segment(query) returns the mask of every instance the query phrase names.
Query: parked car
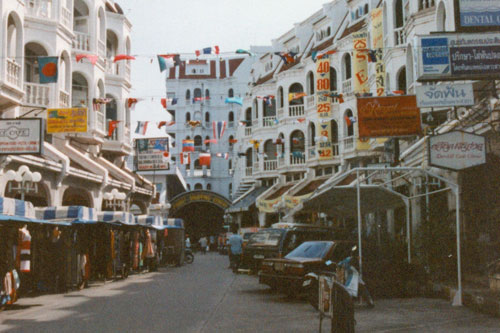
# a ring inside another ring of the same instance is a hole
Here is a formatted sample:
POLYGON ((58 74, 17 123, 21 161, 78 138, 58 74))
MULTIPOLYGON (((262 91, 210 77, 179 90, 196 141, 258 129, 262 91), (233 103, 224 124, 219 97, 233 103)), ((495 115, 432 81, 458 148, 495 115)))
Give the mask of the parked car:
POLYGON ((268 285, 272 290, 281 290, 291 295, 297 295, 304 292, 303 285, 306 274, 310 273, 314 273, 318 274, 327 271, 334 273, 336 268, 336 263, 347 257, 350 253, 353 243, 346 241, 308 241, 303 243, 283 258, 265 259, 262 263, 261 269, 259 272, 259 283, 268 285))
POLYGON ((288 224, 280 223, 278 228, 271 228, 261 229, 250 238, 248 243, 243 250, 241 267, 251 269, 254 273, 259 271, 262 260, 269 258, 282 258, 301 244, 306 241, 317 240, 328 240, 343 239, 342 234, 337 229, 325 227, 321 227, 303 224, 288 224))

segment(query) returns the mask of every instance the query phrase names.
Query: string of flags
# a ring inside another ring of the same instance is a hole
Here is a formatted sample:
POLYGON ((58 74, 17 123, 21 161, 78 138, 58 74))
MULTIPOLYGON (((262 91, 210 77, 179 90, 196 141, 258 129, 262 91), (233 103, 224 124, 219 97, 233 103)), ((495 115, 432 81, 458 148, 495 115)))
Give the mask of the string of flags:
POLYGON ((201 54, 214 54, 219 55, 220 53, 220 51, 219 46, 215 46, 212 48, 213 47, 208 47, 204 48, 201 50, 196 50, 195 53, 198 58, 201 54))

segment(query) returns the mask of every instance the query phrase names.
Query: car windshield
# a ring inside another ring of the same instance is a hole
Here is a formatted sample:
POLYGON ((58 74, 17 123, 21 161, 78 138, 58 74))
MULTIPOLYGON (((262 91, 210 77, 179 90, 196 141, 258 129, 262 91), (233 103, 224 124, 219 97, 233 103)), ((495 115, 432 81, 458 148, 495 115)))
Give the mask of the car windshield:
POLYGON ((269 230, 262 230, 252 235, 250 238, 248 245, 261 246, 276 246, 278 245, 282 235, 284 232, 284 230, 271 229, 269 230))
POLYGON ((331 246, 331 242, 321 242, 314 241, 308 242, 303 243, 287 255, 286 254, 285 258, 292 258, 296 257, 307 258, 323 258, 326 254, 331 246))

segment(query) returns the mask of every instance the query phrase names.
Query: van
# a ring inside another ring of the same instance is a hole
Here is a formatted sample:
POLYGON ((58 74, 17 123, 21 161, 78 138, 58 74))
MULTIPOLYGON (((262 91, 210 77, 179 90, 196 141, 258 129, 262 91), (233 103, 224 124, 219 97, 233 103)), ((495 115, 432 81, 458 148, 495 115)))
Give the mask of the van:
POLYGON ((345 235, 337 229, 328 227, 315 226, 307 224, 287 223, 279 222, 281 223, 274 224, 269 228, 262 229, 251 236, 248 242, 243 250, 241 266, 240 267, 249 269, 254 272, 258 272, 262 261, 267 258, 282 258, 305 241, 328 240, 336 240, 345 239, 345 235))

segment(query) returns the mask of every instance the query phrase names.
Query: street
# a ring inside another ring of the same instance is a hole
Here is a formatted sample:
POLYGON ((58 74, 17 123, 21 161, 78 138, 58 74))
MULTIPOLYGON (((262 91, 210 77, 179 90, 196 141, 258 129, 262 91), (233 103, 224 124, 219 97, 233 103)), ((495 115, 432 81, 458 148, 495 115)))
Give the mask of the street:
MULTIPOLYGON (((258 284, 256 277, 243 274, 234 275, 228 268, 227 257, 212 253, 206 255, 196 254, 194 264, 178 267, 161 268, 160 272, 134 275, 123 281, 103 283, 96 283, 90 288, 65 294, 48 295, 30 298, 21 298, 12 309, 0 313, 0 331, 5 332, 201 332, 317 332, 319 320, 316 311, 305 301, 290 299, 283 295, 273 294, 265 287, 258 284)), ((374 309, 356 308, 357 332, 500 332, 500 320, 475 313, 465 308, 452 308, 447 301, 436 299, 377 300, 374 309)), ((324 332, 329 331, 329 322, 325 321, 324 332)))

